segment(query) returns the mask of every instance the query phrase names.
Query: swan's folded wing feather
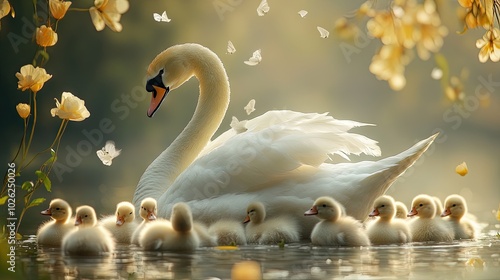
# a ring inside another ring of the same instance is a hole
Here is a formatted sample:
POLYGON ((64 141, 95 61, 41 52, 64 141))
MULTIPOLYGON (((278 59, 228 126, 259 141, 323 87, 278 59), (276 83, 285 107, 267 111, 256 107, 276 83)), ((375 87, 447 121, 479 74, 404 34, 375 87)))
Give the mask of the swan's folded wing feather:
POLYGON ((364 136, 347 132, 350 128, 364 124, 350 121, 338 121, 325 114, 306 114, 289 111, 275 111, 264 114, 258 121, 252 120, 248 121, 249 131, 233 135, 229 132, 221 136, 226 141, 193 162, 176 180, 172 186, 165 192, 164 196, 177 198, 178 201, 215 196, 228 192, 224 188, 229 187, 232 192, 252 192, 286 176, 298 168, 304 166, 310 166, 317 167, 327 159, 329 154, 337 153, 343 155, 365 153, 373 155, 380 155, 380 150, 375 141, 364 136))

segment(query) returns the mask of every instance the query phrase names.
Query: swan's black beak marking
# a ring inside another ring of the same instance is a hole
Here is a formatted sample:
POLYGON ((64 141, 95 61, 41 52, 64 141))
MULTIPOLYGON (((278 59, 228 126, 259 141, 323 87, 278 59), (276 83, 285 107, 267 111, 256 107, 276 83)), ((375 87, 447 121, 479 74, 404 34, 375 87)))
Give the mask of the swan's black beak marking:
POLYGON ((147 113, 148 117, 152 117, 157 110, 160 106, 163 100, 169 92, 169 87, 166 87, 163 82, 162 77, 164 70, 160 70, 158 75, 151 79, 147 81, 146 86, 147 91, 152 93, 152 98, 147 113))

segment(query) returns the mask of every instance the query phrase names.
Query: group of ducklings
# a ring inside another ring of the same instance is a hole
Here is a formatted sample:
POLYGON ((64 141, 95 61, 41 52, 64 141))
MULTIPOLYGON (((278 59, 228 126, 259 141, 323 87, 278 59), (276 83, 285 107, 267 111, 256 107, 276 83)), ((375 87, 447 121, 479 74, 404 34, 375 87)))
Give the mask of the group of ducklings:
MULTIPOLYGON (((208 247, 220 245, 229 245, 294 243, 300 241, 300 226, 297 221, 291 217, 278 217, 267 219, 265 206, 259 202, 254 202, 248 205, 244 221, 219 220, 208 227, 193 220, 190 208, 186 203, 178 203, 173 206, 170 220, 157 218, 157 201, 152 198, 146 198, 141 203, 139 214, 143 221, 139 223, 135 218, 135 207, 129 202, 118 202, 115 214, 98 220, 94 209, 87 205, 78 207, 72 223, 72 210, 69 204, 60 198, 52 200, 48 209, 40 213, 44 215, 50 215, 52 220, 41 225, 37 234, 37 243, 50 246, 61 246, 63 253, 67 255, 96 255, 114 250, 115 243, 136 244, 146 250, 163 251, 189 251, 201 247, 208 247)), ((443 206, 438 198, 423 194, 415 197, 409 212, 403 203, 395 201, 391 196, 383 195, 375 200, 372 211, 369 215, 370 219, 363 223, 347 215, 343 206, 331 197, 321 197, 316 200, 311 208, 304 213, 305 217, 315 215, 321 220, 313 228, 310 238, 312 244, 322 246, 361 246, 395 244, 429 241, 446 242, 456 239, 472 239, 477 237, 478 226, 474 220, 466 217, 467 211, 466 201, 462 196, 454 194, 447 197, 443 206)))

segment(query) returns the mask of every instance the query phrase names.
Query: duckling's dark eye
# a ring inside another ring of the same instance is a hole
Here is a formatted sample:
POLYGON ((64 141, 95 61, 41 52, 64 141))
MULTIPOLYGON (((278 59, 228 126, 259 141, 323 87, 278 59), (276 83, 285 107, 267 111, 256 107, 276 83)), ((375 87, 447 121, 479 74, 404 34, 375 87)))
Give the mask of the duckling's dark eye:
POLYGON ((381 205, 381 207, 385 207, 385 205, 381 205))
POLYGON ((89 216, 87 215, 84 216, 85 218, 89 216))
POLYGON ((56 210, 60 210, 59 206, 58 208, 57 206, 56 210))
POLYGON ((421 207, 424 205, 422 203, 418 205, 421 207))
POLYGON ((453 204, 452 207, 456 207, 456 204, 453 204))
POLYGON ((326 207, 326 204, 323 204, 322 207, 326 207))
POLYGON ((132 212, 130 212, 129 215, 132 215, 132 212))

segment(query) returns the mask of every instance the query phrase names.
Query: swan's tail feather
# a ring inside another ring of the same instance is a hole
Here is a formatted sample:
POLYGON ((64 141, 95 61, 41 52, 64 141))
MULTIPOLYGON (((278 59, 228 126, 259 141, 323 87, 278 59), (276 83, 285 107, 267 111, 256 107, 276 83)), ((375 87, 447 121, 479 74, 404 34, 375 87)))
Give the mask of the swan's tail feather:
POLYGON ((366 213, 368 213, 373 202, 376 198, 384 194, 395 181, 399 177, 418 160, 434 141, 438 135, 438 132, 428 138, 420 141, 410 148, 396 155, 382 159, 371 165, 372 170, 372 174, 361 181, 360 184, 367 189, 366 193, 371 195, 366 197, 367 201, 353 201, 353 203, 360 203, 354 207, 360 210, 355 213, 348 213, 363 221, 367 217, 366 213), (387 167, 382 169, 383 165, 387 167))

